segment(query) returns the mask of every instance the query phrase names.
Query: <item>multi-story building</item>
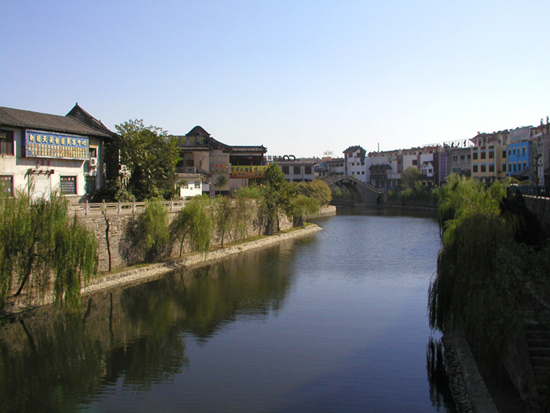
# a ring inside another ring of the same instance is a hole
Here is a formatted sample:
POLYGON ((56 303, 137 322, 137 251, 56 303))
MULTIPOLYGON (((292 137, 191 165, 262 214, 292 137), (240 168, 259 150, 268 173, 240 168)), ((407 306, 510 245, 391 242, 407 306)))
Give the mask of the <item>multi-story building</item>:
POLYGON ((462 140, 458 141, 454 141, 444 142, 438 155, 439 174, 436 178, 435 183, 439 185, 443 184, 445 181, 447 176, 454 174, 467 177, 471 177, 471 172, 472 168, 471 163, 471 149, 472 143, 468 140, 462 140))
POLYGON ((512 143, 508 145, 507 163, 503 164, 503 168, 507 173, 508 176, 513 177, 519 180, 532 180, 534 177, 534 171, 530 167, 532 164, 532 160, 531 141, 522 141, 520 142, 512 143))
POLYGON ((401 185, 401 173, 405 170, 410 167, 417 169, 421 174, 419 178, 425 185, 432 185, 439 169, 437 155, 438 145, 428 145, 426 146, 407 149, 403 149, 380 152, 372 152, 368 154, 367 162, 369 171, 368 180, 373 186, 383 189, 393 189, 401 185))
MULTIPOLYGON (((213 196, 215 191, 227 191, 237 189, 263 177, 265 168, 265 161, 264 154, 268 151, 263 145, 257 146, 233 146, 222 143, 213 138, 209 133, 200 126, 196 126, 184 136, 177 136, 181 159, 176 168, 179 181, 185 180, 189 188, 181 188, 190 191, 189 185, 193 186, 194 193, 198 192, 197 187, 200 180, 202 193, 209 193, 213 196), (217 182, 222 182, 219 177, 225 177, 226 183, 219 187, 215 186, 217 182)), ((183 195, 188 192, 182 192, 183 195)))
POLYGON ((78 104, 65 116, 61 116, 4 107, 0 107, 0 179, 5 190, 13 192, 15 188, 30 188, 32 197, 49 197, 54 190, 58 190, 72 202, 80 202, 105 185, 106 180, 118 173, 118 152, 112 148, 106 151, 106 146, 111 145, 117 135, 85 111, 78 104), (109 154, 112 155, 113 162, 109 162, 109 154))
POLYGON ((285 179, 289 182, 309 182, 313 181, 317 178, 316 171, 316 166, 321 163, 321 159, 317 158, 297 158, 293 155, 286 155, 284 156, 272 156, 267 158, 269 163, 276 162, 280 167, 285 176, 285 179))
POLYGON ((345 169, 345 174, 348 175, 353 176, 360 181, 367 182, 367 175, 366 170, 367 170, 365 161, 366 151, 360 146, 351 146, 344 151, 345 169))
POLYGON ((316 165, 314 169, 316 174, 318 178, 323 178, 327 176, 334 175, 345 175, 345 164, 343 158, 334 158, 327 156, 322 158, 320 164, 316 165))
POLYGON ((474 145, 471 149, 472 177, 487 182, 491 182, 503 178, 507 175, 506 171, 507 155, 507 145, 510 134, 509 129, 492 133, 478 133, 475 137, 470 140, 474 145))

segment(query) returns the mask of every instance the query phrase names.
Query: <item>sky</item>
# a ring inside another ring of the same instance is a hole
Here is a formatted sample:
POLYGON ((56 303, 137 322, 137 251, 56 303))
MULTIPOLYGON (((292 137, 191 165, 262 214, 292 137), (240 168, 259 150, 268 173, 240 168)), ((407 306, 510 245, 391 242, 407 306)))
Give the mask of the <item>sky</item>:
POLYGON ((64 115, 77 103, 113 131, 116 125, 132 119, 143 119, 145 124, 160 127, 172 134, 183 135, 199 124, 217 140, 230 145, 265 145, 269 155, 321 156, 328 151, 338 158, 347 147, 360 144, 367 152, 405 148, 471 138, 479 133, 539 124, 550 112, 550 0, 361 0, 302 0, 74 1, 54 1, 0 0, 2 27, 0 38, 0 106, 64 115))

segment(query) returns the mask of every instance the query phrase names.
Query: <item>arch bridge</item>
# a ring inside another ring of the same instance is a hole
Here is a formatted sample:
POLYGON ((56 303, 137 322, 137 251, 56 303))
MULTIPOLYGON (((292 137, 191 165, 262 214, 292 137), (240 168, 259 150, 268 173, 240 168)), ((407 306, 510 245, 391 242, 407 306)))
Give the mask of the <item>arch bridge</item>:
POLYGON ((355 206, 376 206, 380 203, 382 191, 367 183, 360 181, 352 176, 344 175, 332 175, 325 178, 324 179, 333 192, 335 187, 345 187, 350 192, 355 206))

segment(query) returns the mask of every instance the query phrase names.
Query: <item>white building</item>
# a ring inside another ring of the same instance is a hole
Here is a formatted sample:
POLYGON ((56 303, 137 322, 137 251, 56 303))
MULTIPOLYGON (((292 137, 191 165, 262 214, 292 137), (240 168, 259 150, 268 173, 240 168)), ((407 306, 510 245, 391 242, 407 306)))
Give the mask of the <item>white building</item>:
POLYGON ((357 179, 364 182, 367 182, 367 169, 365 160, 366 152, 361 146, 351 146, 342 153, 344 153, 345 167, 345 171, 346 175, 354 176, 357 179))
POLYGON ((49 197, 52 191, 58 190, 72 202, 82 201, 96 190, 104 186, 108 174, 117 172, 118 165, 107 168, 105 145, 111 143, 115 134, 77 105, 65 116, 61 116, 4 107, 0 107, 0 179, 4 184, 4 189, 13 193, 14 189, 23 189, 31 187, 33 197, 45 196, 49 197))

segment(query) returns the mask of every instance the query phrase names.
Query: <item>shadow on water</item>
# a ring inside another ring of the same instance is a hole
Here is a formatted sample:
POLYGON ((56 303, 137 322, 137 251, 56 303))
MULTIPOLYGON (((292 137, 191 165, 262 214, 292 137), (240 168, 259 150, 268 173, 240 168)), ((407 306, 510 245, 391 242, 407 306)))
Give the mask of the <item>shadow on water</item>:
POLYGON ((225 325, 239 317, 263 318, 269 312, 276 312, 283 306, 292 281, 285 257, 292 253, 292 244, 284 243, 274 248, 268 258, 256 251, 232 257, 199 269, 175 272, 159 280, 125 289, 119 288, 84 297, 81 314, 67 314, 48 308, 3 321, 0 330, 0 412, 75 412, 81 403, 92 400, 115 382, 139 392, 150 389, 153 384, 171 380, 188 365, 185 340, 186 335, 194 336, 198 341, 206 341, 225 325))
POLYGON ((444 351, 444 346, 440 340, 430 337, 426 349, 426 364, 428 379, 430 386, 430 399, 434 407, 439 411, 445 411, 449 413, 456 413, 456 408, 449 385, 449 379, 447 372, 444 351))

